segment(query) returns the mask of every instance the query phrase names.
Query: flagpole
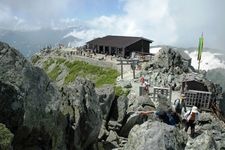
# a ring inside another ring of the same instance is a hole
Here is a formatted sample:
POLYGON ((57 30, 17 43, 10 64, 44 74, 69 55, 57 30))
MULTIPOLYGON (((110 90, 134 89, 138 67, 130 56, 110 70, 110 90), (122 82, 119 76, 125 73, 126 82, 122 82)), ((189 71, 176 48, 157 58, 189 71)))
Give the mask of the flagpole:
POLYGON ((203 36, 203 32, 202 31, 201 37, 199 39, 198 54, 198 59, 197 57, 198 63, 198 73, 200 70, 201 56, 202 55, 203 45, 204 40, 203 36))

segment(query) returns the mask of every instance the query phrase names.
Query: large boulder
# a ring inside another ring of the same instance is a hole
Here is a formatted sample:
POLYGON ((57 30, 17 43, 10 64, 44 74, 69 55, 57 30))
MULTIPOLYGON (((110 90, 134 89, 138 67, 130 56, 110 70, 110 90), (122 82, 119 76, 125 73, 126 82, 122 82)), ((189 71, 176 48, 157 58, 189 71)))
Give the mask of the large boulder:
POLYGON ((100 107, 102 111, 104 121, 105 120, 107 120, 109 114, 113 101, 115 98, 115 93, 114 89, 112 85, 104 85, 104 86, 100 88, 96 88, 96 93, 97 93, 100 104, 100 107))
POLYGON ((129 133, 134 126, 138 124, 141 124, 148 119, 147 117, 139 114, 135 112, 136 113, 131 114, 127 119, 125 123, 121 129, 120 131, 120 135, 124 137, 127 137, 129 133))
POLYGON ((68 149, 85 149, 96 141, 98 137, 102 123, 102 115, 99 103, 96 92, 95 91, 94 84, 91 82, 87 80, 78 77, 73 85, 65 86, 61 89, 63 100, 62 107, 61 105, 61 110, 63 114, 67 116, 67 120, 68 124, 66 132, 68 136, 67 145, 68 143, 68 149))
POLYGON ((111 112, 110 120, 114 120, 118 122, 119 123, 123 123, 123 121, 125 117, 128 106, 128 100, 127 96, 123 95, 121 96, 117 99, 113 101, 111 112))
POLYGON ((55 86, 49 79, 47 75, 40 69, 32 66, 19 52, 5 43, 0 42, 0 107, 1 105, 0 114, 0 122, 4 123, 15 135, 13 145, 15 147, 19 150, 20 149, 32 148, 41 149, 41 148, 48 149, 66 149, 64 137, 64 133, 66 126, 66 121, 62 115, 59 110, 60 102, 61 98, 60 93, 55 86))
MULTIPOLYGON (((199 122, 199 126, 197 126, 196 130, 197 134, 201 134, 195 138, 200 139, 198 140, 190 141, 191 144, 189 145, 193 145, 195 147, 202 144, 203 145, 216 149, 224 149, 225 147, 225 141, 224 143, 225 135, 225 126, 224 122, 220 120, 210 113, 209 113, 203 112, 205 113, 201 113, 200 121, 199 122), (203 144, 203 143, 207 143, 208 144, 203 144)), ((189 146, 189 148, 194 148, 189 146)))
POLYGON ((163 149, 161 150, 172 149, 177 149, 181 150, 184 149, 187 141, 187 135, 183 131, 179 131, 178 129, 174 127, 157 121, 151 122, 147 121, 149 122, 146 122, 141 125, 137 125, 133 127, 128 137, 128 141, 124 148, 124 150, 131 150, 129 149, 136 150, 145 150, 147 149, 156 150, 163 149))
POLYGON ((185 150, 204 150, 202 149, 207 150, 217 150, 217 146, 215 141, 211 134, 207 132, 204 132, 204 133, 198 136, 194 139, 189 138, 191 139, 189 139, 185 148, 185 150))
POLYGON ((179 67, 179 71, 176 73, 180 74, 184 72, 185 71, 187 71, 187 68, 183 65, 184 63, 182 59, 182 56, 179 51, 176 50, 170 47, 163 47, 163 48, 159 50, 159 51, 156 55, 154 61, 155 67, 160 68, 164 68, 168 71, 174 71, 175 67, 179 67))
POLYGON ((128 103, 128 107, 127 111, 128 113, 130 112, 134 112, 136 111, 141 107, 149 106, 154 108, 155 106, 155 105, 152 100, 149 96, 138 96, 130 94, 128 96, 129 100, 128 103))

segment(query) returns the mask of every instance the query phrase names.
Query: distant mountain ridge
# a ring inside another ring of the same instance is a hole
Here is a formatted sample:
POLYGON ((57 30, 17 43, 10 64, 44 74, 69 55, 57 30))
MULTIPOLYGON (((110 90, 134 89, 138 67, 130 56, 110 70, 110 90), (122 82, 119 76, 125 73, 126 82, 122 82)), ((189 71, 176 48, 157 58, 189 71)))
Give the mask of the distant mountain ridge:
POLYGON ((36 30, 20 31, 15 31, 0 29, 0 41, 2 41, 8 43, 12 46, 20 50, 26 57, 30 57, 41 49, 45 47, 50 46, 54 47, 58 45, 59 43, 68 46, 68 44, 72 45, 72 46, 76 45, 76 43, 81 41, 82 40, 78 38, 73 36, 64 36, 71 32, 75 30, 84 30, 77 27, 72 27, 74 28, 58 29, 52 29, 48 28, 36 30))

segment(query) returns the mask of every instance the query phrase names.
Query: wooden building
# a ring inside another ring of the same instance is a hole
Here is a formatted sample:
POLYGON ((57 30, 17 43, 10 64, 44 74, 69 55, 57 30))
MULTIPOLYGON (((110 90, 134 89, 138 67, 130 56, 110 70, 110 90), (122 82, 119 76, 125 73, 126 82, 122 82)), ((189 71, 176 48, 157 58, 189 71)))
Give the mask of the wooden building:
POLYGON ((87 42, 87 48, 90 49, 91 49, 97 53, 107 54, 112 55, 120 56, 126 58, 126 57, 130 57, 132 52, 138 52, 149 53, 150 45, 153 41, 142 37, 138 37, 122 36, 113 36, 109 35, 101 38, 97 38, 93 40, 87 42))
POLYGON ((181 93, 185 94, 186 98, 185 102, 186 104, 186 106, 192 106, 194 105, 203 110, 210 110, 210 109, 212 105, 217 105, 218 107, 221 99, 220 96, 222 92, 222 89, 218 91, 217 89, 221 89, 218 87, 216 87, 216 85, 210 81, 203 77, 200 77, 199 74, 191 73, 189 73, 184 77, 182 82, 181 93))
POLYGON ((182 82, 182 87, 181 91, 183 91, 182 93, 189 90, 193 90, 202 91, 209 92, 213 92, 213 90, 211 86, 213 85, 210 81, 205 78, 199 76, 199 74, 195 73, 189 73, 185 75, 182 82))

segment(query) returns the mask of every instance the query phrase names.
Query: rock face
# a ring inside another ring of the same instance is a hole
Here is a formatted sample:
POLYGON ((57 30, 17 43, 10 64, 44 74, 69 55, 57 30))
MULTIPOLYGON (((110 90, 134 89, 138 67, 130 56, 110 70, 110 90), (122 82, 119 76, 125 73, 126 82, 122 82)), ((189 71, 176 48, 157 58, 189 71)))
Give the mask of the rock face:
POLYGON ((84 79, 78 78, 73 85, 63 86, 60 90, 51 82, 46 74, 40 69, 31 65, 18 51, 6 44, 0 42, 0 119, 0 123, 5 124, 8 129, 14 134, 13 145, 12 145, 16 150, 33 149, 48 149, 59 150, 71 149, 69 150, 78 149, 85 149, 94 142, 95 142, 98 136, 102 122, 102 113, 100 109, 98 95, 97 97, 93 83, 84 79))
MULTIPOLYGON (((0 149, 33 150, 46 149, 60 150, 89 149, 97 150, 102 149, 111 149, 115 148, 128 150, 163 149, 225 149, 225 125, 209 113, 201 113, 201 119, 196 127, 196 133, 194 138, 190 138, 189 135, 180 129, 157 121, 158 120, 154 114, 142 115, 136 111, 154 110, 166 108, 169 102, 165 101, 163 97, 158 97, 157 101, 153 101, 151 95, 139 96, 132 93, 127 96, 121 96, 116 100, 113 86, 107 85, 101 88, 96 89, 93 83, 85 79, 77 78, 71 85, 61 85, 60 88, 50 81, 46 74, 40 69, 32 66, 19 52, 4 43, 0 43, 0 149)), ((183 77, 183 73, 191 72, 192 71, 188 66, 184 67, 184 63, 179 54, 170 49, 163 49, 157 57, 154 63, 149 63, 143 72, 149 79, 153 86, 172 86, 173 90, 179 90, 180 86, 180 82, 183 77)))
POLYGON ((153 150, 166 149, 177 149, 181 150, 184 149, 187 141, 187 135, 176 129, 176 128, 157 121, 153 122, 146 122, 141 125, 137 125, 133 128, 132 129, 129 135, 127 144, 125 145, 124 150, 131 150, 129 149, 136 150, 144 150, 149 149, 153 150))
POLYGON ((204 133, 195 138, 194 140, 190 139, 188 142, 186 148, 185 146, 185 150, 194 150, 198 149, 213 150, 217 150, 217 146, 215 141, 211 134, 210 134, 206 132, 207 133, 204 133))
POLYGON ((87 148, 90 144, 92 144, 96 141, 99 134, 102 122, 102 115, 98 99, 94 89, 94 85, 92 82, 79 78, 77 78, 74 84, 69 86, 64 86, 61 91, 62 92, 63 102, 61 107, 61 111, 67 116, 67 121, 68 123, 66 131, 68 137, 67 141, 68 149, 83 149, 87 148))
POLYGON ((154 60, 154 61, 148 63, 145 67, 145 71, 143 71, 141 75, 148 76, 149 84, 150 82, 151 86, 167 87, 171 86, 173 90, 179 90, 181 86, 181 82, 183 78, 183 73, 187 73, 192 72, 194 71, 192 66, 189 65, 189 63, 187 64, 188 61, 184 60, 184 59, 179 51, 174 49, 170 47, 164 47, 155 55, 154 60))
POLYGON ((4 43, 0 43, 0 90, 1 88, 0 97, 1 97, 0 102, 2 108, 0 111, 0 122, 4 123, 15 135, 14 141, 14 145, 17 149, 34 148, 39 148, 43 147, 47 149, 65 149, 64 133, 63 132, 65 128, 66 123, 62 116, 62 115, 59 111, 60 101, 61 97, 59 92, 49 80, 47 76, 41 69, 33 67, 19 52, 12 48, 8 45, 4 43))
POLYGON ((171 69, 171 71, 176 67, 180 67, 180 72, 181 70, 180 74, 181 73, 187 69, 188 68, 182 68, 184 67, 183 64, 182 58, 180 54, 180 53, 177 52, 172 49, 173 48, 167 47, 163 47, 165 48, 160 49, 159 53, 156 56, 156 58, 154 64, 159 68, 163 68, 169 70, 171 69))
POLYGON ((106 120, 109 114, 113 100, 115 99, 115 94, 114 89, 112 85, 106 85, 104 86, 96 89, 96 93, 97 93, 100 104, 101 109, 101 111, 102 109, 103 119, 106 120))
POLYGON ((111 116, 110 120, 114 120, 118 122, 119 123, 123 123, 124 118, 125 118, 128 106, 128 98, 124 95, 121 96, 117 99, 113 101, 111 112, 111 116))

